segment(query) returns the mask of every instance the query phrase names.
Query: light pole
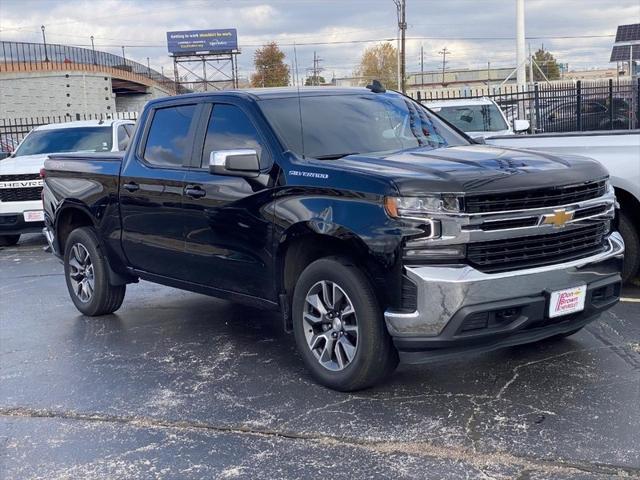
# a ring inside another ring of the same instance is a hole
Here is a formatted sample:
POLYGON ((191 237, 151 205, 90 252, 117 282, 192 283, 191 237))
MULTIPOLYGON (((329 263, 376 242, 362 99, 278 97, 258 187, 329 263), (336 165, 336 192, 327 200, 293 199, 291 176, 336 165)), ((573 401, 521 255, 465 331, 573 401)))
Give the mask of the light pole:
POLYGON ((122 62, 126 65, 125 47, 125 46, 120 47, 122 48, 122 55, 124 62, 122 62))
POLYGON ((96 58, 94 41, 94 37, 95 36, 91 35, 90 40, 91 40, 93 60, 93 64, 96 65, 96 58))
POLYGON ((48 54, 47 49, 46 39, 45 34, 45 26, 43 25, 42 24, 41 28, 43 40, 45 56, 45 62, 49 62, 48 54))
POLYGON ((147 58, 148 74, 150 76, 151 76, 150 67, 150 60, 148 56, 147 58))

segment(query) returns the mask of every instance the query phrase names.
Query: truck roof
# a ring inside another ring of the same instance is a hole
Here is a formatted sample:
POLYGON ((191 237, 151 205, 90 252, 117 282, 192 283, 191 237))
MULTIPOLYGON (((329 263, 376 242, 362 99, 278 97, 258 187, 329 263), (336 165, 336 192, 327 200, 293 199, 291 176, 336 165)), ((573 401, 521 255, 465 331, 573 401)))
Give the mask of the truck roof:
POLYGON ((42 130, 55 130, 76 128, 97 126, 112 127, 116 123, 125 123, 132 124, 136 123, 132 120, 106 119, 101 121, 99 120, 90 120, 78 121, 59 123, 55 123, 39 126, 34 128, 33 130, 41 131, 42 130))
POLYGON ((229 90, 210 92, 193 93, 176 96, 162 98, 149 101, 148 104, 155 104, 173 100, 177 98, 187 98, 192 97, 196 98, 226 96, 233 96, 243 98, 250 98, 255 100, 279 98, 287 98, 301 96, 334 95, 365 94, 373 93, 369 89, 362 87, 336 87, 316 86, 314 87, 281 87, 255 88, 239 90, 229 90))
POLYGON ((491 105, 495 103, 490 99, 485 97, 480 98, 470 98, 448 99, 444 99, 432 101, 424 100, 423 103, 426 106, 431 108, 435 107, 456 106, 484 105, 491 105))

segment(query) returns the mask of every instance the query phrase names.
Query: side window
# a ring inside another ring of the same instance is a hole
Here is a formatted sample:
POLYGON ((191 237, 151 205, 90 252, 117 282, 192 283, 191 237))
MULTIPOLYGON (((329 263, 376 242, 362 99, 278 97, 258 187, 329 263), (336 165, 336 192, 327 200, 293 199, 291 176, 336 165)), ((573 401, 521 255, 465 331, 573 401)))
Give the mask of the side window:
POLYGON ((117 131, 118 151, 125 151, 129 143, 130 138, 130 134, 125 127, 125 125, 120 125, 117 131))
POLYGON ((192 149, 189 139, 190 128, 196 111, 196 105, 182 105, 173 107, 160 108, 155 111, 149 131, 143 155, 145 161, 155 165, 181 167, 192 149))
POLYGON ((249 119, 241 109, 233 105, 217 104, 213 108, 209 121, 204 146, 202 162, 202 166, 207 166, 212 151, 236 149, 255 149, 260 159, 263 152, 263 149, 258 132, 249 119))
POLYGON ((605 112, 607 108, 603 105, 597 102, 588 102, 582 105, 582 113, 598 113, 605 112))

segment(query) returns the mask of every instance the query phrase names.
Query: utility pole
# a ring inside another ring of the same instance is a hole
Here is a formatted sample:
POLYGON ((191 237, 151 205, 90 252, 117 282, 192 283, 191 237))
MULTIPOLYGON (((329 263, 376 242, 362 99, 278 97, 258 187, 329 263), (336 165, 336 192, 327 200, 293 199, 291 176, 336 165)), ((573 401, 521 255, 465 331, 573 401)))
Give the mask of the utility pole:
POLYGON ((491 64, 489 60, 487 63, 487 90, 488 94, 491 94, 491 64))
POLYGON ((319 79, 319 75, 322 70, 319 65, 322 60, 319 56, 318 58, 316 51, 314 51, 313 64, 312 70, 311 68, 312 74, 311 85, 319 86, 320 84, 319 79))
POLYGON ((94 41, 94 37, 92 34, 90 38, 91 42, 92 48, 93 64, 96 65, 96 57, 94 41))
POLYGON ((401 0, 401 21, 400 25, 401 33, 401 66, 400 68, 401 82, 400 86, 402 93, 406 93, 406 58, 405 39, 407 26, 406 21, 406 0, 401 0))
POLYGON ((406 89, 405 81, 406 73, 406 62, 405 39, 407 26, 406 19, 406 0, 393 0, 397 8, 398 28, 399 37, 397 41, 397 54, 398 64, 397 75, 398 87, 404 94, 406 89))
POLYGON ((446 55, 452 53, 452 52, 448 50, 446 46, 439 52, 437 52, 443 56, 442 65, 442 85, 444 88, 445 84, 445 79, 446 59, 446 55))
POLYGON ((517 85, 520 87, 524 87, 526 83, 526 70, 525 47, 525 9, 524 0, 516 0, 516 75, 517 85))
POLYGON ((43 40, 45 56, 45 62, 49 62, 48 54, 47 49, 46 39, 45 34, 45 25, 42 25, 41 28, 43 40))
POLYGON ((533 68, 534 60, 531 49, 531 45, 529 42, 529 63, 528 61, 529 69, 529 80, 532 85, 535 83, 534 78, 534 72, 533 68))

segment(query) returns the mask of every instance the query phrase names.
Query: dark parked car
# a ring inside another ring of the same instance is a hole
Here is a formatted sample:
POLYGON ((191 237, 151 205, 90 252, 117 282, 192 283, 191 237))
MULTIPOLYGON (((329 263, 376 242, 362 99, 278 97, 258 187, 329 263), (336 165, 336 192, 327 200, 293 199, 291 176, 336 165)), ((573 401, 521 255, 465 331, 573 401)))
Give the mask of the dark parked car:
POLYGON ((395 370, 398 359, 413 363, 573 334, 619 300, 623 243, 613 224, 615 201, 606 170, 593 160, 477 145, 414 100, 374 84, 370 89, 271 89, 194 94, 149 101, 126 153, 55 155, 46 162, 44 198, 47 237, 54 252, 63 260, 68 291, 76 307, 87 316, 113 313, 122 305, 127 285, 141 279, 279 311, 286 330, 293 332, 302 359, 317 381, 334 389, 354 390, 371 386, 395 370))
POLYGON ((623 129, 629 128, 629 105, 624 99, 614 98, 611 106, 608 98, 583 98, 580 103, 580 120, 578 117, 576 101, 566 102, 551 107, 542 113, 539 125, 539 130, 547 132, 592 131, 592 130, 623 129))

